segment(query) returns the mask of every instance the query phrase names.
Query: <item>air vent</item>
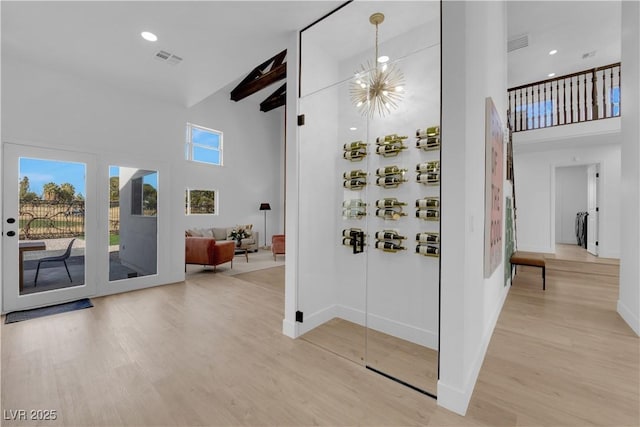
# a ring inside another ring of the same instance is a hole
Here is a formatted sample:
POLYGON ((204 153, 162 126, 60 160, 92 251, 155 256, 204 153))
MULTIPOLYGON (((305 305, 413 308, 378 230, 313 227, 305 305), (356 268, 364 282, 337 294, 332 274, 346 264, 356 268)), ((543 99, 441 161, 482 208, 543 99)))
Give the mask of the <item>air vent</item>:
POLYGON ((595 49, 594 51, 584 53, 582 56, 582 59, 586 59, 594 57, 596 53, 595 49))
POLYGON ((508 40, 508 49, 507 51, 509 52, 529 46, 529 38, 528 34, 524 34, 524 35, 517 36, 513 38, 508 40))
POLYGON ((172 65, 176 65, 180 63, 180 62, 184 59, 180 57, 169 52, 163 50, 159 50, 155 55, 155 59, 172 65))

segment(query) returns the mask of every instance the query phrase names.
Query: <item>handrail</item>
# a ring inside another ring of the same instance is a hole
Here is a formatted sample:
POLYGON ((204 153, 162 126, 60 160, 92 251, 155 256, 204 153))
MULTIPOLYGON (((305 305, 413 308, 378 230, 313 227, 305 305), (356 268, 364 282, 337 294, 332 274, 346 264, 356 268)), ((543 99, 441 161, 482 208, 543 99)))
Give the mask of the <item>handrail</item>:
POLYGON ((510 129, 515 132, 614 117, 618 117, 620 113, 620 75, 621 63, 617 62, 612 64, 593 68, 508 89, 508 113, 510 129))

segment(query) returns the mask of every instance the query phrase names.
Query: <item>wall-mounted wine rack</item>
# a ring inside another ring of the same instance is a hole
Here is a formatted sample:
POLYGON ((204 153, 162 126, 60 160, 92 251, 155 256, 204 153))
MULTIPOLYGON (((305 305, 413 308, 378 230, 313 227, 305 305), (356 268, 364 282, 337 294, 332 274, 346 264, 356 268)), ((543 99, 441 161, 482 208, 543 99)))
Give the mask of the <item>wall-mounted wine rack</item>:
POLYGON ((399 234, 398 230, 383 230, 375 233, 376 242, 375 243, 375 248, 381 250, 385 252, 395 253, 399 251, 406 250, 406 247, 402 246, 402 242, 407 238, 399 234))
POLYGON ((439 233, 429 232, 421 232, 416 234, 416 253, 421 255, 433 257, 439 257, 440 253, 440 238, 439 233))
POLYGON ((431 161, 429 162, 420 163, 416 165, 416 173, 417 171, 416 181, 423 184, 430 185, 439 185, 440 181, 440 161, 431 161))
POLYGON ((353 251, 353 254, 363 253, 366 245, 366 236, 363 230, 358 228, 351 228, 347 229, 342 229, 342 245, 352 247, 353 251))
POLYGON ((401 184, 408 181, 404 177, 404 176, 408 169, 401 168, 395 165, 389 166, 376 169, 376 185, 385 188, 397 188, 401 184))
POLYGON ((367 148, 368 144, 361 141, 355 141, 343 145, 343 158, 350 161, 355 162, 360 161, 366 157, 367 153, 367 148))
POLYGON ((409 148, 404 144, 404 140, 408 138, 407 136, 399 136, 396 134, 391 134, 385 136, 376 138, 376 154, 385 157, 394 157, 398 155, 401 151, 409 148))
POLYGON ((440 137, 440 131, 439 126, 435 126, 425 129, 420 129, 416 130, 416 148, 421 149, 425 151, 431 151, 440 149, 441 144, 440 137))

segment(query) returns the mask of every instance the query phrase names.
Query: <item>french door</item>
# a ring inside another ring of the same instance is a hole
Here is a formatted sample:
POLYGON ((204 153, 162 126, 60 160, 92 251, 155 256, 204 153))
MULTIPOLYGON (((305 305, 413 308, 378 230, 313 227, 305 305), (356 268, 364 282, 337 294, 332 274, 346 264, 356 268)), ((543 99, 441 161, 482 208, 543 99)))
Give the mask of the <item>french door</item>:
POLYGON ((62 150, 55 150, 5 143, 3 149, 2 273, 3 311, 7 312, 45 306, 90 296, 96 294, 96 240, 97 236, 96 211, 96 161, 94 156, 84 153, 62 150))

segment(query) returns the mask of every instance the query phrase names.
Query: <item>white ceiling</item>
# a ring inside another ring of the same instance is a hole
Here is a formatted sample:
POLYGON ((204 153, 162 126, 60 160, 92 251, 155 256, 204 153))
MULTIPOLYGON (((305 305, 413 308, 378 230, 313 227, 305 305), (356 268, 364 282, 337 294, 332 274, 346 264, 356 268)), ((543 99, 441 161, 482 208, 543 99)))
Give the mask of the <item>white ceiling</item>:
MULTIPOLYGON (((304 27, 343 3, 338 1, 67 1, 4 1, 0 2, 2 20, 2 55, 11 55, 55 69, 101 80, 109 84, 187 106, 191 106, 246 74, 257 65, 285 48, 291 33, 304 27), (153 59, 159 49, 168 51, 185 59, 181 64, 174 66, 153 59), (160 39, 154 43, 146 42, 138 35, 144 30, 155 32, 160 39)), ((508 86, 546 79, 550 71, 559 75, 620 61, 620 1, 510 1, 507 6, 509 37, 529 33, 530 46, 508 54, 508 86), (581 54, 596 50, 595 57, 583 60, 581 54), (559 49, 555 56, 547 55, 550 49, 559 49)), ((425 17, 409 16, 390 19, 381 26, 385 38, 390 38, 398 31, 409 28, 425 17)), ((367 33, 366 40, 371 41, 370 26, 365 18, 363 25, 354 25, 351 40, 344 40, 344 52, 359 49, 357 30, 367 33)), ((372 2, 375 8, 392 15, 390 5, 398 2, 372 2)))
POLYGON ((512 52, 508 54, 508 86, 512 87, 547 79, 549 73, 555 72, 559 76, 620 61, 621 49, 621 1, 510 1, 507 6, 508 24, 508 39, 524 34, 529 34, 529 46, 512 52), (582 59, 582 54, 596 51, 595 57, 582 59), (557 49, 558 53, 552 56, 547 53, 553 49, 557 49))

